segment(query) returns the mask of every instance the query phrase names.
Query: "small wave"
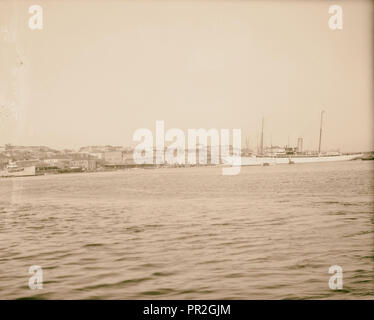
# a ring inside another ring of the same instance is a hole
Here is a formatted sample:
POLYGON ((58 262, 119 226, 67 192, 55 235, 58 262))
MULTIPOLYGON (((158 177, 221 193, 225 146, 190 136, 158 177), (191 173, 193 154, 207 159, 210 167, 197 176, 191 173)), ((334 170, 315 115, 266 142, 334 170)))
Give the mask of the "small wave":
POLYGON ((104 246, 104 244, 100 243, 89 243, 91 244, 87 244, 82 247, 97 247, 104 246))

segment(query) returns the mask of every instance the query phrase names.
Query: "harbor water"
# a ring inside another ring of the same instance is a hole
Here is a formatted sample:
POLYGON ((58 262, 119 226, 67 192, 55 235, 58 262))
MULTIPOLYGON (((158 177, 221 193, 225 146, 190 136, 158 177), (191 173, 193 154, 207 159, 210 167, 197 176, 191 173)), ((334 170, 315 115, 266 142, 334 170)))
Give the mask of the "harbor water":
POLYGON ((284 165, 261 167, 243 167, 238 176, 222 176, 220 167, 138 169, 109 172, 83 173, 0 179, 0 299, 372 299, 374 295, 374 163, 369 160, 325 163, 284 165), (43 269, 43 290, 29 289, 29 268, 35 264, 43 269), (334 265, 341 266, 343 273, 343 290, 329 289, 329 268, 334 265))

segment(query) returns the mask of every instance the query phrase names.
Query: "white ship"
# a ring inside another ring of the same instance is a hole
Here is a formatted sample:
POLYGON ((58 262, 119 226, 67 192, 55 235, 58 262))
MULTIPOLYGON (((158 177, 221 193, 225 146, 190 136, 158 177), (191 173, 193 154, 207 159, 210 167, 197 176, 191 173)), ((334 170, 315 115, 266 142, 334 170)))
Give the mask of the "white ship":
POLYGON ((279 164, 285 164, 308 163, 326 162, 339 161, 346 161, 353 160, 359 158, 363 156, 363 154, 348 154, 346 155, 333 155, 299 156, 295 155, 289 156, 273 156, 275 157, 267 156, 259 156, 245 157, 241 157, 240 161, 233 161, 232 158, 228 158, 223 162, 228 165, 237 165, 240 163, 241 166, 263 166, 279 164))
MULTIPOLYGON (((232 157, 228 157, 222 161, 225 165, 236 166, 240 165, 243 166, 265 166, 279 164, 311 163, 339 161, 347 161, 357 159, 362 157, 363 153, 351 154, 342 154, 338 152, 332 153, 321 153, 322 130, 323 126, 323 119, 324 111, 322 111, 321 116, 319 140, 319 146, 318 151, 313 154, 309 154, 303 153, 299 148, 288 148, 287 152, 275 154, 266 154, 264 147, 264 118, 262 122, 261 145, 259 154, 250 156, 232 157)), ((301 145, 300 149, 302 149, 301 145)))
POLYGON ((10 162, 5 169, 5 170, 0 171, 0 177, 15 177, 30 176, 34 176, 36 175, 36 171, 35 166, 24 167, 20 167, 16 164, 12 162, 10 162))

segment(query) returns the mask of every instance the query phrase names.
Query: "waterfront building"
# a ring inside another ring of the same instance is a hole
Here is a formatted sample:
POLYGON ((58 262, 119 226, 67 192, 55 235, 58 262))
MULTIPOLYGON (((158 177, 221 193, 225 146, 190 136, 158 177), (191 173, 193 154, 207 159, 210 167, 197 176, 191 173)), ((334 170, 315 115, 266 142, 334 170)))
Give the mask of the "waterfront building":
POLYGON ((72 167, 78 167, 88 171, 95 170, 96 168, 96 160, 92 159, 81 159, 79 160, 71 160, 69 164, 71 168, 72 167))
POLYGON ((43 163, 49 166, 54 166, 58 168, 64 168, 70 165, 70 159, 64 158, 52 158, 50 159, 45 159, 44 158, 43 163))
POLYGON ((106 163, 113 164, 119 164, 123 163, 124 158, 123 157, 123 152, 121 151, 109 151, 111 152, 106 152, 102 155, 104 156, 103 159, 106 163))

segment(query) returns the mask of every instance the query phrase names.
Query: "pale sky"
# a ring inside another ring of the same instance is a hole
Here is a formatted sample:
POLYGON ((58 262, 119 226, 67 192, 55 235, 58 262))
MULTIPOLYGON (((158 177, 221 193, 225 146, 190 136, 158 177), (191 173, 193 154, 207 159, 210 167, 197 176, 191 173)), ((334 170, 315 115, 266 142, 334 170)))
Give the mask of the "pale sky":
POLYGON ((59 148, 76 148, 89 145, 132 145, 132 135, 137 128, 154 129, 156 120, 164 120, 166 128, 218 128, 242 128, 244 142, 247 137, 252 147, 256 147, 262 116, 265 116, 265 144, 296 144, 298 137, 304 137, 304 148, 316 150, 318 145, 320 110, 325 110, 325 133, 323 139, 323 150, 359 151, 374 150, 373 107, 373 1, 367 1, 144 1, 110 1, 98 0, 68 1, 18 1, 0 0, 0 104, 7 113, 0 116, 0 144, 43 145, 59 148), (37 3, 43 7, 43 30, 31 30, 28 26, 28 7, 37 3), (330 30, 328 7, 337 3, 343 7, 343 30, 330 30))

